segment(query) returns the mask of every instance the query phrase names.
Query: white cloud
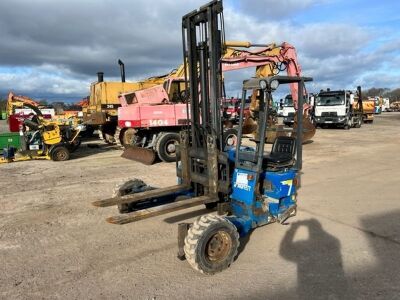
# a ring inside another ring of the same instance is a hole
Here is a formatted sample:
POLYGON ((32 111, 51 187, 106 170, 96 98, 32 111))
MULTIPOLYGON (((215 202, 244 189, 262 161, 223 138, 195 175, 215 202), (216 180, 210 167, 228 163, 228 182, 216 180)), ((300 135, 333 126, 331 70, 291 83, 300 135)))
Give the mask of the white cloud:
MULTIPOLYGON (((118 57, 125 61, 128 79, 142 79, 152 75, 163 74, 180 64, 182 60, 181 31, 181 16, 207 2, 203 0, 180 1, 160 0, 150 6, 148 0, 121 0, 117 2, 106 0, 69 1, 39 0, 34 4, 27 0, 1 0, 0 5, 2 16, 0 23, 0 35, 2 39, 0 46, 0 93, 12 89, 17 89, 24 93, 48 94, 56 95, 67 94, 81 96, 87 95, 90 82, 96 80, 96 71, 104 71, 106 80, 118 80, 119 69, 117 63, 118 57), (15 72, 18 67, 24 68, 24 72, 15 72)), ((285 18, 298 12, 325 3, 330 0, 284 0, 278 1, 266 0, 242 1, 230 6, 225 3, 225 20, 227 39, 246 40, 258 43, 266 43, 287 41, 296 47, 304 74, 316 78, 313 85, 316 89, 329 86, 333 88, 351 87, 361 81, 370 86, 375 85, 374 79, 363 80, 365 74, 375 71, 386 74, 399 65, 398 47, 400 40, 393 35, 390 40, 382 40, 381 31, 352 24, 327 22, 296 24, 285 18), (370 47, 379 40, 380 46, 370 47)), ((225 76, 232 81, 227 82, 227 90, 236 94, 244 77, 252 74, 252 70, 225 76)), ((389 75, 386 84, 393 87, 398 83, 393 80, 391 84, 389 75)))

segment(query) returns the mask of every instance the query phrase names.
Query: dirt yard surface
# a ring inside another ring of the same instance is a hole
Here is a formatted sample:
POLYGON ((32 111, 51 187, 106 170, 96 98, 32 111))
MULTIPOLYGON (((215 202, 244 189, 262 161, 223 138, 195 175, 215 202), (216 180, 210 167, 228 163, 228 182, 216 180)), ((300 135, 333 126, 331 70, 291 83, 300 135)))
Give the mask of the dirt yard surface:
POLYGON ((100 144, 100 148, 88 148, 85 144, 67 162, 31 161, 0 165, 0 299, 399 299, 400 292, 400 113, 385 113, 377 117, 372 125, 363 125, 361 129, 319 129, 312 143, 305 145, 302 184, 298 197, 299 210, 297 217, 290 219, 288 225, 273 224, 256 229, 247 239, 242 240, 238 258, 226 271, 210 277, 195 272, 187 262, 176 259, 177 223, 192 220, 208 211, 201 206, 121 226, 105 223, 106 217, 118 214, 116 208, 96 208, 91 205, 92 201, 109 197, 115 184, 130 178, 141 178, 150 185, 162 187, 176 184, 174 164, 158 163, 151 166, 146 166, 120 158, 121 150, 100 144))

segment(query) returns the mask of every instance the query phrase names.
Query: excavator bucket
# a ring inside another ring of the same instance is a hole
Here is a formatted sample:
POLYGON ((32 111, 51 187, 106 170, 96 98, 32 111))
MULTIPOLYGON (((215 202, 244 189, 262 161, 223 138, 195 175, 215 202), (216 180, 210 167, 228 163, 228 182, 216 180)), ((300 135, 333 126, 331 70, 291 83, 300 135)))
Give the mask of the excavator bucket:
MULTIPOLYGON (((270 122, 267 129, 266 136, 266 143, 274 143, 275 139, 280 136, 291 136, 296 134, 297 120, 294 124, 293 128, 289 128, 283 125, 270 122)), ((303 143, 305 143, 312 139, 313 136, 315 135, 316 129, 313 123, 309 119, 308 115, 303 115, 303 143)), ((257 131, 258 127, 257 123, 252 117, 248 117, 244 122, 242 130, 243 134, 252 134, 257 135, 257 131)), ((298 118, 295 115, 295 120, 298 118)))
POLYGON ((132 160, 140 162, 147 165, 150 165, 154 163, 156 158, 156 154, 153 150, 134 146, 126 146, 125 150, 124 151, 121 156, 121 157, 132 160))
MULTIPOLYGON (((307 142, 312 139, 316 132, 316 128, 314 124, 313 124, 307 114, 303 115, 303 143, 307 142)), ((295 122, 293 127, 293 131, 294 135, 296 133, 297 125, 297 118, 295 115, 295 122)))

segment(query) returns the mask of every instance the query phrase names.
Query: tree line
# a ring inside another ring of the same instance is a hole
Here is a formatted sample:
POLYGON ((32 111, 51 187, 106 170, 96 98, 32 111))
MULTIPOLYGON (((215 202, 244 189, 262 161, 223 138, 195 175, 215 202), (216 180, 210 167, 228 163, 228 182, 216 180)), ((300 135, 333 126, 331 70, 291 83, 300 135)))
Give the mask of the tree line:
POLYGON ((384 98, 389 98, 390 100, 390 102, 392 102, 400 100, 400 88, 398 88, 391 90, 387 88, 378 88, 372 87, 374 88, 371 88, 362 92, 363 94, 363 98, 366 97, 373 97, 380 96, 384 98))

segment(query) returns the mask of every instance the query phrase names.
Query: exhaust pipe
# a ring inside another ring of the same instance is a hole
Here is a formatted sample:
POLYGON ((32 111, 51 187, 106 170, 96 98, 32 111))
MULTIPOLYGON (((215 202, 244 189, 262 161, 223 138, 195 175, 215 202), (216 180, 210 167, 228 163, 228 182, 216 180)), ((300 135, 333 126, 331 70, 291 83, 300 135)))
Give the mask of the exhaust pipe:
POLYGON ((125 67, 123 62, 119 59, 118 62, 119 66, 120 64, 121 80, 123 82, 125 82, 125 67))
POLYGON ((98 82, 103 82, 104 80, 104 73, 102 72, 98 72, 97 74, 98 78, 98 82))

